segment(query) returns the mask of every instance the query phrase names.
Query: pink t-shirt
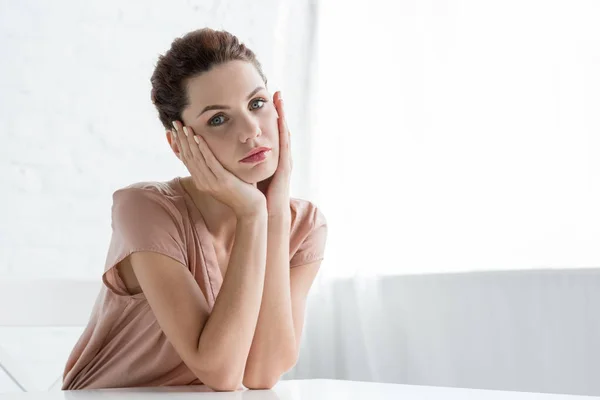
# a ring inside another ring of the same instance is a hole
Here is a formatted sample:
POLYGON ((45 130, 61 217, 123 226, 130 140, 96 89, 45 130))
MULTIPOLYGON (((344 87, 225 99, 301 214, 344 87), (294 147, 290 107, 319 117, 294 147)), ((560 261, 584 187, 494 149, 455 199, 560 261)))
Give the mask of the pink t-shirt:
MULTIPOLYGON (((88 325, 69 356, 63 375, 62 390, 150 386, 194 385, 202 384, 184 363, 161 329, 143 293, 130 295, 115 266, 135 251, 152 251, 171 257, 186 266, 198 284, 212 310, 224 278, 219 267, 212 237, 208 232, 201 214, 180 182, 180 177, 165 182, 147 182, 137 183, 118 190, 113 195, 112 218, 112 236, 102 277, 103 285, 93 308, 88 325)), ((293 198, 290 202, 292 221, 290 235, 290 268, 323 259, 327 232, 326 220, 321 212, 309 201, 293 198)))

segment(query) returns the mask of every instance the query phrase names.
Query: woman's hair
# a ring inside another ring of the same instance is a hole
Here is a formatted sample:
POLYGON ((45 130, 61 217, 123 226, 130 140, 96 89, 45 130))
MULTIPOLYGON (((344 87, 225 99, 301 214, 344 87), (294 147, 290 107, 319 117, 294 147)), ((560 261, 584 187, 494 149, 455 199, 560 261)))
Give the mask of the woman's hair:
POLYGON ((171 47, 165 54, 160 56, 151 78, 152 87, 151 96, 152 101, 158 111, 160 120, 166 129, 171 129, 173 120, 181 120, 181 114, 183 110, 189 103, 187 88, 188 80, 210 70, 214 67, 227 62, 238 60, 252 63, 255 67, 266 85, 267 81, 261 66, 254 53, 249 49, 234 35, 225 31, 218 31, 208 28, 202 28, 188 33, 172 42, 171 47))

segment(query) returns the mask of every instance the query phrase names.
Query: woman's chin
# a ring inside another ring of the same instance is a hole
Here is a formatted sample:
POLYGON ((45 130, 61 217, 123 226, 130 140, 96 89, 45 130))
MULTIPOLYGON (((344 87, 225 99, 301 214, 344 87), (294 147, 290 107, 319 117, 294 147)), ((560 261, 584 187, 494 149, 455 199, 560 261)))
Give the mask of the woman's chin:
POLYGON ((264 181, 268 179, 273 176, 276 170, 277 166, 271 166, 266 163, 263 165, 257 165, 250 170, 243 171, 239 171, 237 175, 240 179, 247 183, 254 184, 264 181), (264 168, 261 167, 264 166, 264 168))

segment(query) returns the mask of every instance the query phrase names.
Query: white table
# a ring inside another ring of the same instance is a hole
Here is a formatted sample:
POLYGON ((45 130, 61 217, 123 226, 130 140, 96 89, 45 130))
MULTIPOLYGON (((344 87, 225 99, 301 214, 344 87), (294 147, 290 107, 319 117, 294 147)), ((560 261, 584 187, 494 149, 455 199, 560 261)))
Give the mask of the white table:
POLYGON ((214 400, 221 399, 252 400, 378 400, 386 399, 411 400, 501 400, 563 400, 600 399, 600 397, 500 391, 439 387, 330 380, 297 380, 293 381, 280 381, 273 390, 263 391, 211 392, 203 386, 120 389, 16 393, 0 394, 0 400, 94 400, 98 399, 115 400, 130 400, 143 399, 158 400, 167 399, 214 400))

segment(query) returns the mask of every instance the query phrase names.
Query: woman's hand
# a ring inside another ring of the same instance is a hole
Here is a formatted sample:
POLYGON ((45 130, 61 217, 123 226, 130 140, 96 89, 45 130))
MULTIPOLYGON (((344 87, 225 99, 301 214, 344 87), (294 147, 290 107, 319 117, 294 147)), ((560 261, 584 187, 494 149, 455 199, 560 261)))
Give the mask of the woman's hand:
POLYGON ((173 134, 180 150, 180 158, 190 173, 198 190, 207 193, 228 206, 233 210, 237 217, 253 216, 265 211, 266 207, 265 195, 253 185, 245 182, 224 168, 214 155, 203 138, 199 135, 195 135, 191 127, 187 126, 183 127, 180 121, 173 121, 173 134))
POLYGON ((292 167, 292 162, 290 144, 290 134, 286 120, 283 101, 280 90, 274 94, 273 101, 279 116, 278 120, 279 140, 279 159, 277 169, 273 176, 268 179, 257 184, 257 187, 266 195, 268 216, 288 216, 290 212, 290 182, 292 167))

